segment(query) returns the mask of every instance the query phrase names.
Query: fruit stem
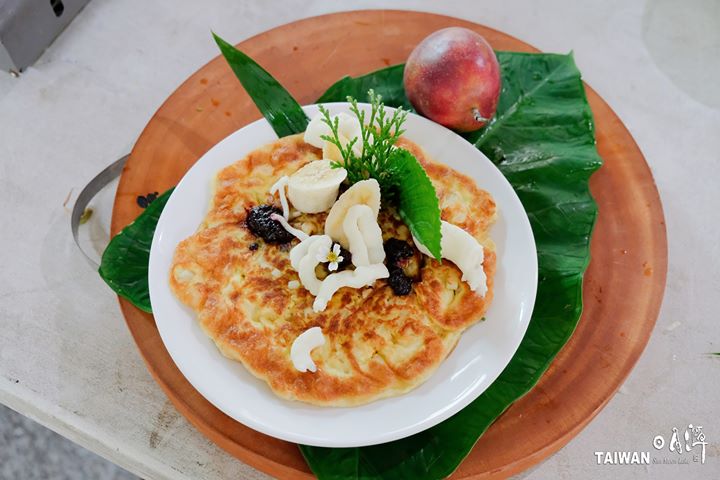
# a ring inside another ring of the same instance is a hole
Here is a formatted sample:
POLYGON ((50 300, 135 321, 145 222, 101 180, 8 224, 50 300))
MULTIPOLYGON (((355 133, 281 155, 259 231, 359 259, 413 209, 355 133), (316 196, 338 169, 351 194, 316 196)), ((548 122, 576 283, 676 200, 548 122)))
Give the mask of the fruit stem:
POLYGON ((474 118, 474 120, 478 122, 478 123, 483 122, 487 122, 489 119, 482 116, 478 108, 474 107, 472 110, 472 114, 474 118))

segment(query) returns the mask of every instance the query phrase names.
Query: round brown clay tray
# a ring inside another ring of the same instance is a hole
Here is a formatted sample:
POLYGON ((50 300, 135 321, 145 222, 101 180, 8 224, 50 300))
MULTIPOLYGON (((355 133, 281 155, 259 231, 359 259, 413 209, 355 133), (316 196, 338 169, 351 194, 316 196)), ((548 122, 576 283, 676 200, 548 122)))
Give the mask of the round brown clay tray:
MULTIPOLYGON (((584 312, 576 331, 535 388, 504 413, 480 440, 452 478, 482 478, 505 477, 528 468, 560 449, 600 411, 624 380, 645 347, 655 323, 664 290, 667 262, 666 234, 662 208, 650 170, 629 132, 607 104, 590 87, 586 87, 596 124, 598 149, 605 165, 591 178, 591 189, 600 211, 591 246, 592 259, 584 283, 584 312), (523 442, 517 442, 517 432, 522 432, 523 442)), ((462 26, 478 31, 498 50, 537 52, 532 46, 495 30, 455 18, 407 11, 360 11, 316 17, 281 26, 242 42, 238 47, 262 64, 303 104, 312 103, 330 84, 345 75, 358 75, 404 61, 414 46, 429 33, 448 26, 462 26)), ((135 197, 174 186, 197 159, 221 139, 261 116, 222 58, 217 57, 194 74, 174 92, 151 119, 135 146, 121 178, 114 206, 112 233, 116 233, 141 213, 135 197)), ((232 420, 205 400, 180 373, 163 345, 152 317, 121 300, 122 312, 151 373, 180 412, 203 433, 238 459, 280 478, 307 478, 312 476, 296 445, 260 434, 232 420)))

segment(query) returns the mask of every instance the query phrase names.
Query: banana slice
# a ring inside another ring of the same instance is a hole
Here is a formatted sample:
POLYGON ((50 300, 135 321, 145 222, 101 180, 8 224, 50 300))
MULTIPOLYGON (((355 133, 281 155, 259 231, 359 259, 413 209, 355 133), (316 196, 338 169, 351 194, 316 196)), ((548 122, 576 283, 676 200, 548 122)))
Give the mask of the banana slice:
MULTIPOLYGON (((441 226, 441 253, 442 257, 454 263, 462 271, 462 280, 467 282, 471 290, 484 297, 487 292, 487 279, 483 268, 484 256, 483 246, 470 234, 458 226, 442 221, 441 226)), ((417 248, 423 253, 432 257, 431 252, 413 236, 413 240, 417 248)))
POLYGON ((338 242, 345 248, 350 249, 350 243, 343 227, 344 221, 349 209, 356 205, 367 205, 372 211, 373 216, 376 221, 380 208, 381 195, 379 183, 374 179, 369 179, 355 183, 339 197, 330 210, 325 223, 325 234, 338 242))
POLYGON ((287 182, 287 197, 297 210, 304 213, 318 213, 330 209, 337 198, 340 184, 347 178, 347 171, 343 168, 333 168, 331 160, 316 160, 305 165, 290 176, 287 182))
POLYGON ((364 204, 353 205, 348 211, 343 222, 343 230, 349 242, 349 250, 352 256, 352 263, 356 266, 366 266, 374 264, 382 263, 385 258, 385 252, 383 246, 382 232, 377 220, 377 216, 370 207, 364 204))
POLYGON ((325 122, 322 115, 319 111, 311 120, 306 128, 304 135, 304 140, 305 142, 318 148, 323 148, 325 140, 321 137, 326 135, 329 136, 333 134, 330 128, 325 122))
MULTIPOLYGON (((327 159, 338 161, 343 160, 337 146, 323 139, 322 136, 332 136, 332 132, 329 126, 325 122, 322 115, 319 111, 311 120, 306 129, 304 136, 304 141, 318 148, 323 149, 323 157, 327 159)), ((357 117, 342 112, 331 117, 331 121, 338 120, 338 134, 341 144, 345 147, 352 139, 357 138, 353 146, 353 150, 356 155, 360 156, 363 150, 362 146, 361 129, 360 123, 357 117)))
POLYGON ((349 140, 356 138, 361 141, 361 124, 356 116, 341 112, 334 117, 338 119, 338 133, 349 140))

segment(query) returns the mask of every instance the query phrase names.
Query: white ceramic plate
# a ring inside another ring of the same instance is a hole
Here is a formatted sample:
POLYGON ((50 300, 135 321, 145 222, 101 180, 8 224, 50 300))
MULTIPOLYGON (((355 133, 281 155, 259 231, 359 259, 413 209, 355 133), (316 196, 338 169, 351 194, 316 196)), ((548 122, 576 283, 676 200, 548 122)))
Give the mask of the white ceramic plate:
MULTIPOLYGON (((261 119, 230 135, 212 148, 190 169, 176 188, 160 217, 152 244, 149 267, 149 285, 155 320, 165 346, 181 372, 206 399, 232 418, 256 430, 284 440, 316 446, 337 447, 361 446, 382 443, 405 437, 429 428, 456 413, 475 399, 494 381, 511 359, 526 331, 534 305, 537 283, 537 260, 534 240, 526 213, 511 186, 495 166, 479 151, 455 133, 420 116, 409 114, 405 125, 406 137, 420 145, 430 156, 472 177, 480 187, 490 192, 497 203, 499 217, 490 234, 497 246, 497 267, 494 299, 484 321, 469 328, 462 336, 457 346, 428 381, 405 395, 351 408, 325 408, 283 400, 273 394, 267 385, 250 374, 240 363, 226 359, 199 327, 194 314, 174 297, 168 285, 169 271, 175 248, 180 241, 193 234, 207 212, 211 191, 211 181, 220 169, 240 159, 253 150, 277 138, 268 122, 261 119)), ((326 104, 332 113, 349 110, 346 103, 326 104)), ((316 106, 308 106, 303 108, 310 118, 318 111, 316 106)))

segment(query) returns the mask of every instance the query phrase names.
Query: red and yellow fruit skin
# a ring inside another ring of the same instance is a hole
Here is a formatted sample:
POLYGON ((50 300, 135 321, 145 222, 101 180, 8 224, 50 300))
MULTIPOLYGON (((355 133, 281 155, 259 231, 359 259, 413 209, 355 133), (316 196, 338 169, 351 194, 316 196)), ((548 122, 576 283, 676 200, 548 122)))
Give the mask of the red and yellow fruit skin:
POLYGON ((417 111, 424 116, 451 129, 462 132, 477 130, 486 124, 495 114, 501 87, 500 69, 494 51, 482 36, 468 29, 457 27, 451 27, 434 32, 417 45, 408 58, 404 71, 404 85, 407 97, 417 111))

